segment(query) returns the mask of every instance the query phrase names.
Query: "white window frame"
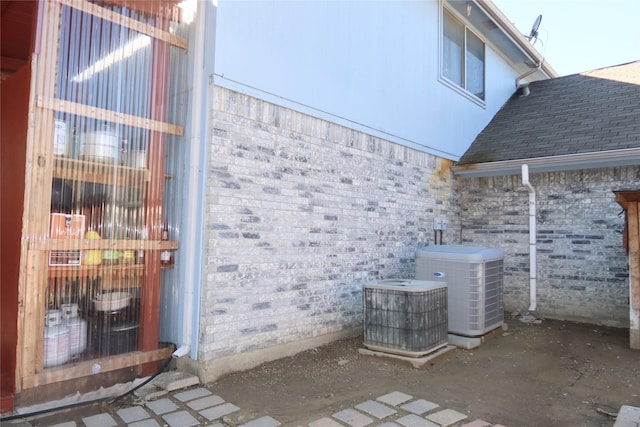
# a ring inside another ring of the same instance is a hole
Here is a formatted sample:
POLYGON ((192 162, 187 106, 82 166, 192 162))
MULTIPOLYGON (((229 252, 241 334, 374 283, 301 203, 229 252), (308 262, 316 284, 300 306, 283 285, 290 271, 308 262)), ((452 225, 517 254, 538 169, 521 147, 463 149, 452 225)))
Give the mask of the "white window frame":
POLYGON ((441 3, 440 11, 439 45, 439 81, 479 105, 485 107, 486 95, 486 61, 487 43, 461 19, 457 13, 447 8, 441 3), (460 84, 446 77, 444 73, 445 60, 444 59, 444 27, 445 13, 448 13, 450 17, 456 21, 464 30, 464 39, 462 69, 463 82, 460 84), (481 97, 466 89, 466 74, 468 50, 467 47, 467 35, 470 33, 483 44, 483 77, 483 96, 481 97))

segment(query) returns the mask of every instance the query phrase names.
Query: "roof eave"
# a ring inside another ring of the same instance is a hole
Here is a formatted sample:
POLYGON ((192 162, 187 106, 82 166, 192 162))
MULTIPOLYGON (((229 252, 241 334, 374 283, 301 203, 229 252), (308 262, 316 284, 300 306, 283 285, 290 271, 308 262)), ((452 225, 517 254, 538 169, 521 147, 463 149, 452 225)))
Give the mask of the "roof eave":
POLYGON ((452 170, 455 175, 466 178, 501 176, 521 174, 522 165, 527 164, 530 173, 537 173, 599 168, 640 165, 640 148, 626 149, 555 156, 510 160, 462 165, 453 165, 452 170))
POLYGON ((543 56, 537 51, 515 26, 500 10, 491 0, 474 0, 494 21, 512 40, 519 48, 523 52, 537 65, 539 64, 542 71, 551 79, 560 76, 550 65, 546 64, 543 56))

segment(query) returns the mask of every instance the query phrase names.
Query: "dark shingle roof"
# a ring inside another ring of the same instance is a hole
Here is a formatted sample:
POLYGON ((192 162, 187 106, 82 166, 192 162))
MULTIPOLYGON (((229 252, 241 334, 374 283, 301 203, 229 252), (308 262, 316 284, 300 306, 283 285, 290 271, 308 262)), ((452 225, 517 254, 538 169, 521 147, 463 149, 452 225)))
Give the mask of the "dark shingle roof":
POLYGON ((640 61, 552 79, 533 82, 529 85, 530 95, 520 96, 519 91, 514 94, 479 135, 459 161, 458 165, 587 153, 640 147, 640 61))

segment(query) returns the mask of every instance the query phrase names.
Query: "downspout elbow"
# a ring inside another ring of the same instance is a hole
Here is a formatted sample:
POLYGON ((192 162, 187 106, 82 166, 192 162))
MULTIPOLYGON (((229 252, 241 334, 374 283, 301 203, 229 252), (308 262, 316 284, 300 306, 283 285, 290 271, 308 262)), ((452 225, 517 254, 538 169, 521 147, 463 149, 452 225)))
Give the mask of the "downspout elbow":
POLYGON ((522 96, 529 96, 530 90, 527 83, 520 83, 523 79, 532 74, 536 72, 542 67, 543 61, 537 64, 531 69, 520 75, 515 79, 515 85, 516 91, 522 88, 522 96))
POLYGON ((190 350, 190 346, 187 344, 183 344, 185 345, 182 345, 173 352, 172 355, 173 358, 180 358, 189 354, 190 350))
POLYGON ((535 194, 535 190, 531 184, 528 181, 524 182, 523 180, 523 184, 527 189, 530 194, 535 194))

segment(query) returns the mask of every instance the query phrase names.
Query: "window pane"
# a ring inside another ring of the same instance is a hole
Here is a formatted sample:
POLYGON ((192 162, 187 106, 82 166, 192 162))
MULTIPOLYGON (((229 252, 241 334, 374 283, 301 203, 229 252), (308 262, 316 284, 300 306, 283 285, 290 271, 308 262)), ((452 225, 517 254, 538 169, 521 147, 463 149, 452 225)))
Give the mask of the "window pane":
POLYGON ((464 59, 463 55, 464 47, 464 27, 457 21, 445 10, 444 15, 443 60, 443 76, 457 84, 463 87, 463 75, 464 59))
POLYGON ((482 99, 484 99, 484 43, 470 31, 467 31, 466 71, 466 89, 470 92, 482 99))

